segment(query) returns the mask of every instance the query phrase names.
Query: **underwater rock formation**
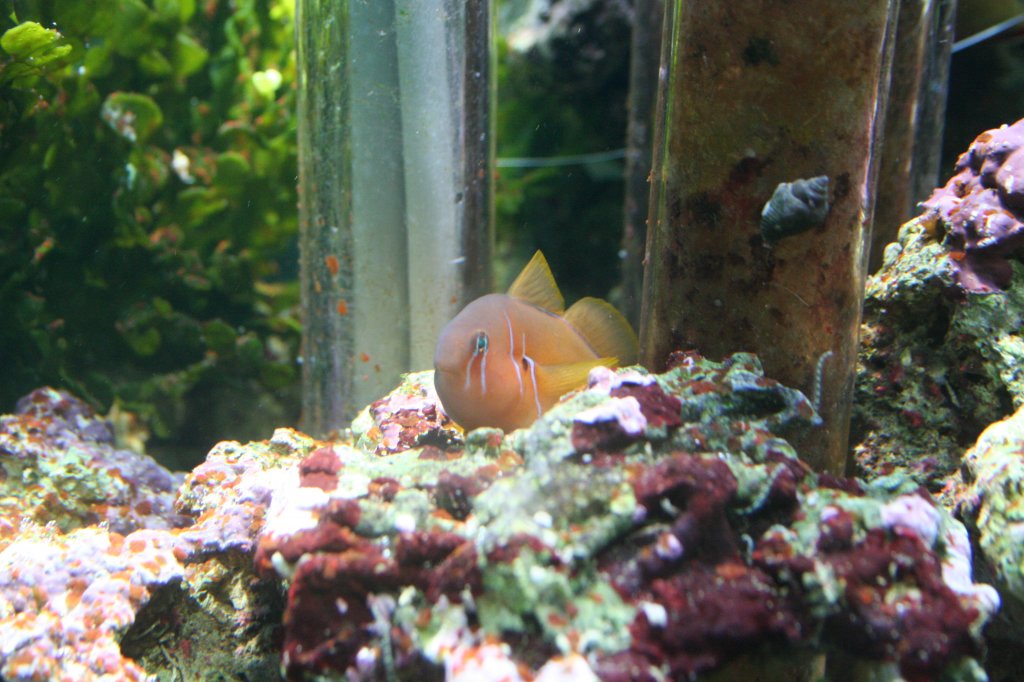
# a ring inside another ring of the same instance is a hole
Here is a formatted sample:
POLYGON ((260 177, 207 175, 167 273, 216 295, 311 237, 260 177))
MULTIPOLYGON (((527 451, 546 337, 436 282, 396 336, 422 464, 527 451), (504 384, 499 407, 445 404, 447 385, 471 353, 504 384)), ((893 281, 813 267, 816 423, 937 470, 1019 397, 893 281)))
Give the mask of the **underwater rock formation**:
POLYGON ((97 526, 76 529, 64 534, 54 526, 3 521, 0 540, 0 675, 6 680, 106 679, 117 680, 149 680, 146 669, 122 654, 122 635, 156 590, 182 578, 184 570, 178 558, 182 549, 174 536, 164 531, 137 530, 125 536, 97 526))
POLYGON ((151 680, 163 672, 167 679, 208 679, 219 674, 228 679, 274 679, 279 659, 271 636, 280 618, 280 598, 275 587, 255 581, 251 553, 274 479, 289 461, 284 455, 289 432, 280 432, 277 439, 243 451, 238 444, 221 443, 189 477, 168 472, 146 456, 113 448, 113 426, 78 399, 51 389, 39 389, 19 402, 17 414, 0 416, 0 462, 4 506, 0 521, 0 677, 7 681, 65 679, 151 680), (271 468, 252 456, 262 446, 277 460, 271 468))
POLYGON ((882 268, 868 279, 857 377, 853 431, 855 473, 870 480, 904 474, 925 485, 967 524, 978 555, 977 574, 997 586, 1005 607, 987 631, 989 667, 996 679, 1013 679, 1018 667, 1017 654, 1024 639, 1019 521, 1020 515, 1019 411, 1024 407, 1024 266, 1020 258, 1023 177, 1019 178, 1024 121, 980 135, 958 162, 956 175, 923 204, 924 213, 901 227, 897 242, 887 246, 882 268))
POLYGON ((956 173, 945 186, 936 190, 923 204, 925 226, 941 234, 954 280, 968 293, 984 293, 1005 290, 1010 284, 1012 273, 1009 257, 1024 246, 1024 147, 1024 119, 1013 124, 984 132, 975 139, 956 164, 956 173))
POLYGON ((111 530, 124 534, 140 528, 169 528, 177 523, 173 512, 174 495, 184 476, 169 472, 147 456, 116 447, 113 426, 98 415, 88 405, 64 392, 42 387, 18 401, 14 414, 0 416, 0 515, 8 519, 27 518, 42 523, 55 523, 63 531, 105 522, 111 530))
POLYGON ((802 395, 765 378, 755 357, 738 353, 720 364, 680 353, 666 374, 595 369, 587 389, 571 395, 532 426, 509 434, 483 428, 444 445, 435 412, 415 407, 424 416, 419 443, 384 456, 367 454, 391 423, 383 404, 394 404, 397 418, 410 429, 407 405, 428 395, 429 372, 410 375, 400 389, 355 420, 353 436, 365 451, 344 442, 311 444, 304 459, 278 479, 291 482, 273 494, 255 556, 259 575, 286 583, 283 666, 288 679, 325 675, 332 679, 556 679, 652 680, 664 674, 680 679, 726 667, 762 645, 780 660, 798 650, 844 647, 857 657, 896 664, 906 679, 929 679, 945 672, 955 679, 978 679, 979 628, 999 602, 993 590, 969 580, 969 551, 964 530, 911 482, 896 479, 872 485, 810 473, 778 433, 814 423, 814 411, 802 395))
POLYGON ((980 571, 995 584, 1003 598, 1003 608, 992 628, 992 635, 1017 640, 1017 650, 1023 634, 1021 625, 1024 621, 1024 495, 1024 460, 1020 457, 1024 449, 1024 408, 1009 418, 991 425, 982 433, 977 442, 964 456, 965 476, 969 484, 959 499, 958 512, 968 525, 980 551, 977 559, 980 571))
POLYGON ((431 371, 412 374, 390 395, 366 408, 339 441, 318 441, 290 429, 278 429, 268 442, 218 444, 181 485, 171 522, 124 536, 99 525, 64 532, 28 521, 0 526, 0 674, 10 680, 106 674, 122 679, 233 677, 302 679, 593 680, 690 679, 751 664, 786 676, 814 654, 838 648, 887 678, 982 680, 980 630, 999 604, 995 591, 970 579, 970 548, 964 528, 908 478, 891 477, 868 483, 810 472, 783 435, 817 427, 818 417, 804 395, 765 377, 756 356, 738 353, 717 364, 692 353, 676 353, 667 372, 655 376, 637 367, 592 370, 588 387, 566 397, 527 430, 459 432, 436 406, 431 371))
POLYGON ((1009 214, 1007 207, 971 212, 974 201, 1002 201, 1003 190, 985 186, 1000 176, 1012 187, 1005 173, 1012 169, 1014 156, 1004 162, 1006 147, 995 144, 1024 135, 1024 122, 979 137, 957 165, 961 172, 925 204, 925 213, 902 226, 897 242, 887 246, 882 268, 867 280, 852 433, 857 474, 871 478, 900 470, 937 492, 949 483, 959 467, 962 454, 988 424, 1000 420, 1024 404, 1024 264, 1011 251, 1015 232, 995 228, 1009 214))

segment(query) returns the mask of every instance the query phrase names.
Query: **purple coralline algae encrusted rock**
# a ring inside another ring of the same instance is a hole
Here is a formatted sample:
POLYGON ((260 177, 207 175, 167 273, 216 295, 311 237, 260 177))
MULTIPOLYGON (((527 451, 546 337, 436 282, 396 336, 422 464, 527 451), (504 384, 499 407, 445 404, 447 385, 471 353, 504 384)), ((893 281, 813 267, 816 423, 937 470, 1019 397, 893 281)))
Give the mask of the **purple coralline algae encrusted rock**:
POLYGON ((0 548, 0 674, 6 680, 149 680, 149 674, 135 662, 123 656, 119 645, 120 635, 132 624, 139 609, 151 596, 153 591, 184 576, 182 544, 173 534, 162 530, 137 530, 126 536, 98 527, 80 528, 65 534, 53 526, 41 526, 26 520, 18 527, 6 527, 0 548))
POLYGON ((987 131, 978 136, 956 164, 956 173, 944 187, 937 189, 923 205, 927 224, 941 230, 954 278, 964 291, 972 293, 985 293, 1004 290, 1009 286, 1012 272, 1008 258, 1024 244, 1024 119, 1011 125, 987 131))
POLYGON ((409 449, 418 445, 429 444, 443 446, 458 438, 459 430, 441 408, 432 380, 432 371, 407 374, 399 388, 373 403, 358 416, 353 427, 363 437, 359 443, 361 447, 373 447, 377 454, 386 454, 409 449))
MULTIPOLYGON (((811 473, 779 434, 785 429, 812 428, 818 419, 803 395, 764 377, 756 357, 739 353, 718 364, 691 354, 676 357, 672 370, 657 376, 635 368, 593 371, 589 388, 570 394, 530 427, 507 434, 484 428, 443 445, 429 443, 381 456, 344 442, 316 445, 302 462, 289 465, 271 496, 255 557, 258 574, 287 584, 282 662, 288 679, 557 679, 568 670, 578 679, 634 680, 687 679, 750 660, 785 661, 797 652, 843 648, 859 660, 897 666, 904 679, 982 679, 980 629, 999 603, 993 589, 970 580, 970 548, 963 528, 911 481, 889 480, 869 485, 811 473)), ((354 437, 360 442, 388 415, 380 413, 357 420, 354 437)), ((396 395, 417 391, 406 384, 396 395)))
POLYGON ((982 680, 980 630, 999 602, 991 588, 972 582, 965 530, 911 481, 892 478, 868 484, 811 473, 781 434, 815 427, 819 419, 803 395, 764 377, 756 356, 738 353, 719 363, 680 353, 665 374, 653 375, 639 368, 593 370, 588 387, 570 394, 526 430, 447 432, 429 403, 429 373, 416 374, 354 422, 351 433, 329 443, 281 428, 267 442, 219 444, 183 482, 174 511, 176 527, 137 530, 125 536, 98 525, 63 533, 57 526, 0 522, 0 668, 5 679, 229 679, 440 680, 625 680, 688 679, 754 665, 770 679, 790 679, 793 657, 840 648, 875 672, 897 669, 904 680, 982 680), (381 447, 384 426, 397 419, 410 436, 381 447))
POLYGON ((49 388, 41 388, 19 400, 14 414, 0 416, 0 511, 9 518, 26 517, 44 523, 55 523, 63 530, 104 522, 114 531, 125 534, 139 528, 170 528, 178 522, 173 511, 174 495, 184 476, 169 472, 149 457, 115 446, 113 429, 108 421, 97 416, 90 406, 66 393, 49 388))
POLYGON ((887 246, 882 267, 867 280, 851 438, 859 474, 868 478, 898 472, 910 475, 936 493, 944 489, 947 502, 965 450, 987 425, 1005 417, 1024 404, 1024 267, 1014 255, 1021 231, 1003 224, 1021 212, 1024 181, 1012 180, 1024 159, 1018 143, 1024 139, 1024 121, 980 135, 958 164, 959 173, 925 203, 925 213, 901 226, 897 241, 887 246), (1001 208, 979 208, 979 202, 1001 202, 1001 208))
POLYGON ((19 402, 19 413, 0 417, 0 463, 4 467, 5 513, 0 519, 0 675, 6 680, 125 680, 234 678, 273 679, 278 667, 273 635, 280 618, 280 598, 275 586, 255 579, 251 554, 271 494, 283 467, 299 462, 314 441, 283 429, 271 441, 246 447, 222 442, 182 485, 176 507, 171 504, 184 475, 168 473, 146 456, 113 449, 112 427, 79 400, 52 389, 40 389, 19 402))

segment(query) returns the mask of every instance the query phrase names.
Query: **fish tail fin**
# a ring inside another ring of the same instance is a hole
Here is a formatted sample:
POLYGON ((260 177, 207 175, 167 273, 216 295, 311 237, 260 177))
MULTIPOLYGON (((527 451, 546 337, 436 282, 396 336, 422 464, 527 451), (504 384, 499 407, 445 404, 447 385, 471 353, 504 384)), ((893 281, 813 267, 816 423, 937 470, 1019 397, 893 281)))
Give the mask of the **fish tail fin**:
POLYGON ((565 312, 564 317, 580 334, 589 344, 598 356, 617 358, 620 364, 628 365, 636 363, 638 351, 638 342, 636 334, 628 322, 616 308, 606 301, 591 297, 587 297, 579 300, 565 312))
POLYGON ((537 382, 541 391, 546 395, 556 398, 565 394, 586 384, 590 370, 598 366, 608 366, 613 367, 618 365, 618 359, 614 357, 603 357, 579 362, 556 365, 537 366, 537 382))

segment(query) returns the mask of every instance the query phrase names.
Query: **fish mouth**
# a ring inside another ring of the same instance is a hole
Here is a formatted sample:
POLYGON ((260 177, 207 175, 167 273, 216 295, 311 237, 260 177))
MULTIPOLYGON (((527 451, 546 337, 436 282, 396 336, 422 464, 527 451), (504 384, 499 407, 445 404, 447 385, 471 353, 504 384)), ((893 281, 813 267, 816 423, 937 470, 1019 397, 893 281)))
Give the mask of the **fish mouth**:
POLYGON ((463 369, 459 364, 451 361, 446 361, 435 358, 433 363, 435 372, 446 374, 453 374, 463 369))
POLYGON ((456 367, 455 365, 435 364, 435 386, 440 381, 449 386, 461 386, 464 381, 464 367, 456 367))
POLYGON ((451 367, 435 366, 435 374, 446 376, 454 376, 458 373, 458 369, 451 367))

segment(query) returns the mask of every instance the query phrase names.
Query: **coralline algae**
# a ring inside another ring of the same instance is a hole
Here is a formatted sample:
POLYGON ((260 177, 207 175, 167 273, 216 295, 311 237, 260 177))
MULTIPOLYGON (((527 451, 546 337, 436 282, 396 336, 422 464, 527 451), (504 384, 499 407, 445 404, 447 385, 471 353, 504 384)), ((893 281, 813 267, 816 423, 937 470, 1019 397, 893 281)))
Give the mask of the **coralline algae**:
MULTIPOLYGON (((895 474, 909 476, 939 495, 942 504, 959 514, 971 528, 971 542, 979 551, 978 574, 994 583, 1003 598, 1002 614, 988 630, 990 664, 997 676, 1016 669, 1022 633, 1019 533, 1014 530, 1021 499, 1015 443, 1018 417, 1001 421, 1024 405, 1024 265, 1021 261, 1024 172, 1024 121, 981 134, 957 163, 956 174, 923 205, 924 213, 901 227, 897 243, 888 245, 881 270, 868 278, 856 390, 852 438, 858 475, 872 480, 895 474)), ((946 539, 950 546, 969 544, 962 534, 946 539)))
POLYGON ((97 416, 89 406, 64 392, 42 387, 21 399, 14 414, 0 416, 0 510, 6 518, 25 517, 44 523, 56 523, 63 531, 104 522, 114 531, 127 533, 138 528, 170 528, 178 522, 173 512, 174 495, 183 478, 182 474, 172 474, 148 457, 115 447, 114 430, 108 421, 97 416))
POLYGON ((936 492, 949 485, 960 465, 962 452, 988 424, 1002 419, 1024 403, 1024 266, 1017 260, 1016 237, 1001 231, 987 233, 989 222, 1024 207, 1016 198, 1024 184, 1024 177, 1011 196, 1007 172, 1018 170, 1017 138, 1024 135, 1024 121, 980 136, 957 165, 959 172, 925 204, 925 213, 902 226, 898 240, 887 247, 882 269, 868 278, 863 322, 852 435, 860 475, 871 477, 899 471, 912 476, 936 492), (1003 208, 970 209, 969 198, 980 192, 990 199, 1009 203, 1003 208))
MULTIPOLYGON (((906 679, 979 679, 980 628, 999 602, 994 592, 943 568, 968 562, 967 546, 946 541, 963 528, 910 484, 867 485, 811 474, 778 432, 809 427, 817 418, 804 396, 763 377, 755 357, 741 354, 716 364, 694 355, 679 355, 671 371, 654 376, 635 369, 594 371, 590 387, 569 396, 530 428, 506 435, 486 429, 438 446, 436 413, 424 410, 418 443, 386 456, 364 454, 343 443, 321 444, 286 478, 294 482, 307 472, 307 494, 275 492, 255 558, 260 575, 281 578, 289 588, 284 618, 284 669, 287 677, 462 679, 547 679, 560 673, 607 680, 684 678, 723 668, 760 646, 781 657, 790 652, 845 646, 851 655, 897 666, 906 679), (342 491, 337 486, 350 474, 362 484, 342 491)), ((367 434, 385 433, 390 414, 377 408, 357 420, 356 437, 376 451, 367 434)), ((414 375, 387 400, 403 411, 410 395, 420 395, 425 377, 414 375)))
POLYGON ((162 670, 172 679, 203 679, 208 673, 264 679, 276 675, 278 655, 269 636, 279 619, 280 601, 276 591, 254 581, 251 552, 281 467, 302 459, 286 455, 311 440, 284 431, 274 440, 248 447, 222 442, 182 485, 183 475, 169 473, 146 456, 114 448, 111 425, 79 400, 52 389, 40 389, 19 402, 18 413, 0 417, 0 466, 4 470, 5 512, 0 521, 0 675, 6 680, 151 680, 162 670))
POLYGON ((183 556, 181 543, 165 531, 137 530, 126 536, 97 527, 76 529, 65 535, 53 526, 40 526, 26 520, 20 527, 6 528, 0 556, 0 674, 6 680, 144 680, 150 677, 140 665, 122 655, 118 640, 155 589, 181 578, 185 572, 180 560, 183 556))
POLYGON ((924 220, 929 229, 940 231, 954 279, 964 291, 972 293, 987 293, 1004 290, 1009 286, 1011 277, 1009 257, 1024 244, 1024 120, 1010 125, 987 131, 978 136, 957 162, 954 175, 945 186, 936 190, 921 206, 925 209, 924 220))
POLYGON ((211 674, 269 679, 279 670, 287 679, 608 680, 686 679, 749 665, 779 664, 837 647, 880 671, 898 669, 903 679, 981 679, 979 631, 999 602, 992 589, 970 580, 970 548, 960 526, 913 484, 889 479, 870 484, 811 473, 780 434, 818 423, 804 395, 766 379, 755 356, 738 354, 716 364, 693 354, 678 354, 665 374, 651 375, 638 368, 593 371, 588 387, 568 396, 529 428, 508 434, 488 428, 463 435, 449 425, 429 394, 430 373, 417 373, 355 420, 351 435, 328 443, 280 428, 268 442, 219 444, 182 484, 170 527, 137 530, 125 537, 97 525, 65 533, 27 521, 0 526, 0 586, 0 666, 5 679, 39 679, 63 675, 101 679, 199 678, 211 674), (76 622, 93 623, 87 637, 61 624, 61 616, 85 602, 93 609, 76 622), (80 598, 82 581, 98 590, 97 598, 80 598), (47 572, 54 561, 65 571, 47 572))

